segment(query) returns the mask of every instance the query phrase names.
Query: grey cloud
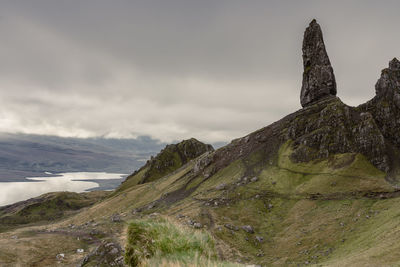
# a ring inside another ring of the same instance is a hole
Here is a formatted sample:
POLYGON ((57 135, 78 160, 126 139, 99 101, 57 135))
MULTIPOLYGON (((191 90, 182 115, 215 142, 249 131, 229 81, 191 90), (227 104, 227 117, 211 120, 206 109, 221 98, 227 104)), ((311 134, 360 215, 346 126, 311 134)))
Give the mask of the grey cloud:
POLYGON ((167 141, 195 136, 209 142, 227 141, 264 126, 299 108, 299 97, 302 70, 301 47, 303 31, 311 19, 316 17, 323 29, 326 46, 337 78, 338 96, 351 105, 357 105, 373 97, 375 83, 388 61, 399 54, 400 37, 396 35, 400 19, 396 12, 400 5, 395 1, 387 1, 383 4, 375 1, 237 1, 233 0, 209 1, 126 1, 122 0, 54 1, 3 1, 0 5, 0 33, 2 37, 0 44, 0 131, 63 135, 68 136, 95 136, 104 135, 122 137, 148 135, 167 141))

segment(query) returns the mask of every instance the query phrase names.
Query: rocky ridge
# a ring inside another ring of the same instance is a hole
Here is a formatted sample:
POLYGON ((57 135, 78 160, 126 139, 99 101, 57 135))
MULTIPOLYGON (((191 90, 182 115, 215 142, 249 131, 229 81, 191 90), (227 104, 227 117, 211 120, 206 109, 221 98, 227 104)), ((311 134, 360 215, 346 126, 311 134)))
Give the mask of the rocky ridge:
POLYGON ((172 144, 168 145, 163 149, 154 157, 147 161, 145 165, 131 175, 127 180, 131 177, 139 173, 143 173, 141 179, 138 183, 144 183, 148 182, 153 181, 179 168, 191 160, 192 160, 207 152, 215 151, 211 145, 202 143, 194 138, 190 138, 192 139, 184 140, 177 144, 172 144))
POLYGON ((304 70, 302 91, 300 99, 303 108, 266 127, 239 139, 209 155, 207 159, 202 159, 203 165, 207 165, 213 173, 225 167, 235 160, 246 157, 255 151, 261 151, 265 155, 264 163, 273 160, 280 146, 286 142, 290 142, 293 149, 291 159, 296 162, 306 162, 319 159, 325 159, 339 153, 361 153, 376 167, 387 174, 387 179, 396 183, 398 179, 400 154, 400 62, 395 58, 389 64, 389 68, 382 70, 382 74, 376 85, 376 96, 370 101, 357 107, 351 107, 342 102, 336 95, 336 84, 332 68, 323 42, 321 28, 314 19, 304 34, 303 51, 304 70), (210 163, 204 164, 204 160, 210 163))

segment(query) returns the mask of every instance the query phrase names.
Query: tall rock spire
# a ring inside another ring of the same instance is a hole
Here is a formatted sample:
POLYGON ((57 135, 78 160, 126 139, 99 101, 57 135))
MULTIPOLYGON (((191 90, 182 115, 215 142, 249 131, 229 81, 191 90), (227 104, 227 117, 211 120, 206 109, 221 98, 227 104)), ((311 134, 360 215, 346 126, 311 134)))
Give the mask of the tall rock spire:
POLYGON ((305 30, 302 50, 303 54, 303 65, 304 69, 300 100, 303 107, 312 104, 312 103, 331 95, 336 95, 336 83, 335 78, 331 64, 325 48, 322 32, 320 27, 315 19, 310 22, 309 27, 305 30))

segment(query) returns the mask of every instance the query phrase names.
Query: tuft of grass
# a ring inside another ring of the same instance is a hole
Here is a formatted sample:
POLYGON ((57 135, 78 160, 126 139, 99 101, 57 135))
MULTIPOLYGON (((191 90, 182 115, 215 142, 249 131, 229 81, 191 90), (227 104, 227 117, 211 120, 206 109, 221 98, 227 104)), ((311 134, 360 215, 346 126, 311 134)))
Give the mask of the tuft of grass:
POLYGON ((226 263, 218 263, 213 239, 207 232, 200 230, 195 230, 174 224, 173 222, 163 218, 149 220, 138 220, 131 222, 128 228, 128 237, 125 256, 125 262, 130 266, 233 266, 226 263))

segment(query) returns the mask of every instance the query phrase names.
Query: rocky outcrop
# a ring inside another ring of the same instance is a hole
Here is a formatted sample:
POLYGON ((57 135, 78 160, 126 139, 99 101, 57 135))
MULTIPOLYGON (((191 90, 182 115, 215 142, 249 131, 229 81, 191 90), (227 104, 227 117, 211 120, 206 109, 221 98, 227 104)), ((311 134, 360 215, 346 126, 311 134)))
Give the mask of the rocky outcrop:
POLYGON ((141 173, 141 177, 139 183, 144 183, 148 182, 153 181, 166 175, 172 172, 181 167, 185 164, 191 160, 196 158, 207 152, 215 151, 211 145, 202 143, 194 138, 190 138, 192 139, 184 140, 177 144, 172 144, 168 145, 162 150, 156 156, 151 158, 145 165, 134 173, 126 179, 128 180, 137 175, 141 173))
MULTIPOLYGON (((320 27, 314 19, 305 31, 303 46, 303 56, 304 64, 303 83, 301 93, 301 103, 304 108, 299 110, 268 126, 244 137, 234 140, 228 145, 213 152, 207 149, 208 153, 196 159, 192 173, 196 176, 202 176, 207 179, 233 162, 241 159, 245 161, 252 155, 259 152, 261 160, 256 163, 261 168, 268 164, 273 164, 280 147, 286 143, 290 143, 292 151, 290 158, 295 162, 307 162, 313 160, 326 159, 336 154, 348 153, 353 154, 362 154, 377 168, 386 173, 389 181, 400 182, 400 62, 394 58, 389 64, 389 68, 384 69, 380 78, 376 84, 376 96, 370 101, 357 107, 352 107, 345 104, 336 96, 336 86, 335 77, 325 47, 320 27)), ((151 162, 149 166, 159 166, 157 161, 151 162)), ((254 175, 252 172, 245 175, 254 175)), ((148 173, 149 177, 155 177, 148 173)), ((164 164, 169 163, 164 160, 164 164)))
POLYGON ((282 144, 290 141, 293 152, 290 158, 296 162, 305 162, 318 159, 325 159, 339 153, 363 154, 374 166, 387 174, 387 179, 396 183, 400 181, 400 63, 396 58, 389 62, 389 67, 383 70, 380 78, 376 84, 376 96, 370 101, 358 107, 352 107, 345 104, 336 96, 336 81, 325 48, 320 27, 314 19, 305 32, 304 36, 303 51, 304 69, 301 96, 301 103, 304 108, 266 127, 244 137, 233 141, 228 145, 209 155, 203 173, 210 170, 214 173, 238 159, 245 159, 256 151, 263 153, 263 163, 258 164, 268 164, 272 163, 282 144))
POLYGON ((357 107, 360 111, 372 113, 371 114, 387 140, 399 147, 400 147, 400 62, 395 58, 389 62, 389 68, 382 69, 381 76, 375 85, 376 95, 371 101, 357 107))
POLYGON ((381 77, 377 82, 375 86, 377 98, 384 98, 393 99, 397 107, 400 108, 400 61, 398 61, 396 57, 393 60, 389 62, 389 68, 382 69, 381 77))
POLYGON ((388 157, 387 169, 389 169, 388 176, 392 181, 400 181, 400 101, 400 62, 395 58, 389 62, 389 67, 382 70, 381 75, 375 86, 376 96, 371 100, 364 104, 360 105, 357 109, 361 112, 368 112, 372 117, 383 136, 385 141, 385 150, 388 157))
POLYGON ((121 247, 118 243, 108 242, 105 240, 103 240, 100 245, 86 256, 78 266, 78 267, 91 266, 126 266, 124 263, 123 251, 121 247))
POLYGON ((301 91, 301 105, 304 107, 324 98, 336 95, 336 83, 333 71, 328 55, 326 51, 321 29, 316 20, 312 20, 304 34, 303 45, 302 49, 303 53, 303 65, 304 69, 302 86, 301 91))

